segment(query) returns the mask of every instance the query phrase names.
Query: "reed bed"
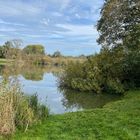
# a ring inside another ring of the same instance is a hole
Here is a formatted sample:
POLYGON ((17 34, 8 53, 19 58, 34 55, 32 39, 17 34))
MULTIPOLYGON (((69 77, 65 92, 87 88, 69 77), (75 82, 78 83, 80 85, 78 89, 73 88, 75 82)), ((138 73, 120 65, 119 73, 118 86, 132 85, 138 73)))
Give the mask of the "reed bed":
POLYGON ((48 116, 48 108, 45 106, 38 103, 38 100, 36 95, 29 96, 25 96, 22 92, 18 82, 11 80, 7 82, 1 82, 0 85, 0 134, 2 135, 6 135, 13 134, 16 130, 17 129, 22 129, 25 131, 27 131, 28 127, 29 126, 34 123, 40 121, 48 116))

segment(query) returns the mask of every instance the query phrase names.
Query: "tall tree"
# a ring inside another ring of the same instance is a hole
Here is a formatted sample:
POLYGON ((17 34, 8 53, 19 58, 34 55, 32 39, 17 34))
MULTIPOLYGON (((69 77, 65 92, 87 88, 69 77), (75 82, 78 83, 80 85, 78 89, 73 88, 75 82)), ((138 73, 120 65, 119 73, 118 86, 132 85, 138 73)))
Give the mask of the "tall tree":
MULTIPOLYGON (((98 41, 98 43, 102 45, 103 51, 105 51, 107 47, 108 48, 109 48, 110 52, 109 54, 113 52, 114 52, 114 57, 117 53, 117 52, 115 48, 118 47, 120 48, 119 53, 123 55, 113 59, 114 66, 113 64, 111 69, 110 67, 109 70, 114 68, 117 62, 120 58, 119 66, 118 68, 119 74, 116 75, 118 78, 118 75, 121 74, 121 77, 119 77, 121 83, 125 83, 139 87, 140 85, 140 69, 139 71, 140 65, 140 14, 140 0, 106 0, 103 7, 101 11, 101 17, 97 25, 97 30, 99 31, 100 35, 98 41), (125 53, 120 53, 123 52, 125 53)), ((114 72, 117 73, 116 70, 115 68, 114 72)), ((109 59, 112 59, 110 56, 109 59)))
POLYGON ((134 38, 133 34, 134 34, 135 32, 135 40, 132 42, 135 44, 139 44, 135 42, 140 42, 140 5, 140 0, 106 0, 103 7, 101 11, 101 17, 97 25, 97 30, 99 31, 100 35, 98 42, 100 44, 104 47, 111 46, 113 47, 121 43, 122 45, 127 39, 127 43, 128 45, 134 38), (136 36, 137 35, 139 35, 139 36, 136 36), (128 42, 129 40, 129 43, 128 42))

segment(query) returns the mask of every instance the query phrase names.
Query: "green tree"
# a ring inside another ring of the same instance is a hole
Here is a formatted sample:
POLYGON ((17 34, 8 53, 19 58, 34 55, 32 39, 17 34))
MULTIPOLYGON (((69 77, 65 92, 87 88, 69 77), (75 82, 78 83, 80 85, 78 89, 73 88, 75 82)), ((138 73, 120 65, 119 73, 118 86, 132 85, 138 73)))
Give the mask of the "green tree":
POLYGON ((23 50, 26 54, 33 54, 44 55, 45 53, 45 51, 44 46, 40 45, 30 45, 26 46, 23 50))
MULTIPOLYGON (((97 30, 99 31, 100 35, 98 42, 100 44, 104 47, 111 46, 115 46, 120 43, 124 44, 124 39, 129 36, 130 38, 130 34, 134 33, 136 34, 134 35, 139 34, 140 30, 136 30, 139 28, 140 24, 140 4, 139 0, 121 0, 123 1, 117 0, 106 0, 103 7, 101 11, 101 17, 97 25, 97 30)), ((133 37, 136 42, 137 39, 137 42, 140 38, 136 37, 133 36, 133 37)))
MULTIPOLYGON (((101 17, 99 21, 98 20, 97 28, 100 34, 98 41, 98 43, 102 45, 102 51, 103 53, 106 49, 107 47, 109 52, 107 56, 108 56, 111 61, 111 58, 114 60, 110 63, 113 66, 108 69, 114 71, 112 74, 112 71, 110 74, 107 72, 112 80, 116 78, 115 82, 118 81, 124 86, 128 88, 133 87, 139 87, 140 85, 140 69, 139 71, 140 65, 140 35, 140 4, 139 0, 106 0, 106 1, 101 11, 101 17), (117 57, 115 58, 109 57, 112 54, 117 57), (117 55, 118 53, 123 55, 119 56, 117 55), (114 77, 113 73, 116 73, 114 77), (117 69, 116 65, 118 65, 117 69)), ((108 61, 106 61, 104 66, 108 65, 108 61)))

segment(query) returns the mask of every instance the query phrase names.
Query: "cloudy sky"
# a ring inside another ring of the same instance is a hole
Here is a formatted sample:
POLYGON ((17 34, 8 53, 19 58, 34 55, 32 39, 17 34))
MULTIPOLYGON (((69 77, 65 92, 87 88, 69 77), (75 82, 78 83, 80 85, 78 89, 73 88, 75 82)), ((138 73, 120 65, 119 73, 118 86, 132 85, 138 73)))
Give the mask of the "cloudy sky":
POLYGON ((96 42, 96 40, 98 37, 98 33, 95 26, 100 15, 99 14, 104 0, 0 0, 0 44, 3 44, 6 40, 19 39, 23 40, 24 45, 29 44, 43 44, 45 47, 47 53, 52 53, 57 50, 61 51, 63 54, 68 55, 92 54, 99 51, 100 48, 96 42))

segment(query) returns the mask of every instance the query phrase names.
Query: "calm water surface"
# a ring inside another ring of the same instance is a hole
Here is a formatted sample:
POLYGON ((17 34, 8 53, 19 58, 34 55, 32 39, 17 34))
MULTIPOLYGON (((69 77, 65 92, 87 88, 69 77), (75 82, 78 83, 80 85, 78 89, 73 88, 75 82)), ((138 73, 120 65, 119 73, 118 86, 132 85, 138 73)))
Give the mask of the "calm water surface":
POLYGON ((31 80, 27 80, 21 75, 20 74, 19 79, 23 86, 23 91, 27 94, 31 95, 35 93, 38 95, 38 98, 41 103, 46 104, 49 108, 51 113, 53 113, 58 114, 66 112, 75 111, 78 109, 76 106, 72 108, 68 108, 63 105, 63 100, 65 100, 64 97, 63 93, 61 93, 57 87, 57 78, 51 73, 44 73, 43 78, 42 80, 36 81, 31 80))
MULTIPOLYGON (((97 95, 93 93, 84 93, 68 90, 66 89, 62 91, 57 86, 57 78, 54 73, 55 72, 51 72, 51 69, 49 72, 44 70, 42 71, 41 72, 35 69, 29 69, 27 72, 25 68, 25 72, 23 69, 22 72, 18 72, 17 76, 19 80, 21 83, 23 92, 27 94, 27 95, 31 95, 36 93, 38 96, 39 102, 48 106, 50 110, 50 113, 55 114, 61 114, 67 112, 72 112, 86 109, 90 109, 100 107, 102 107, 109 102, 114 101, 120 99, 120 97, 119 96, 104 94, 97 95)), ((13 76, 11 72, 9 76, 13 76)))

